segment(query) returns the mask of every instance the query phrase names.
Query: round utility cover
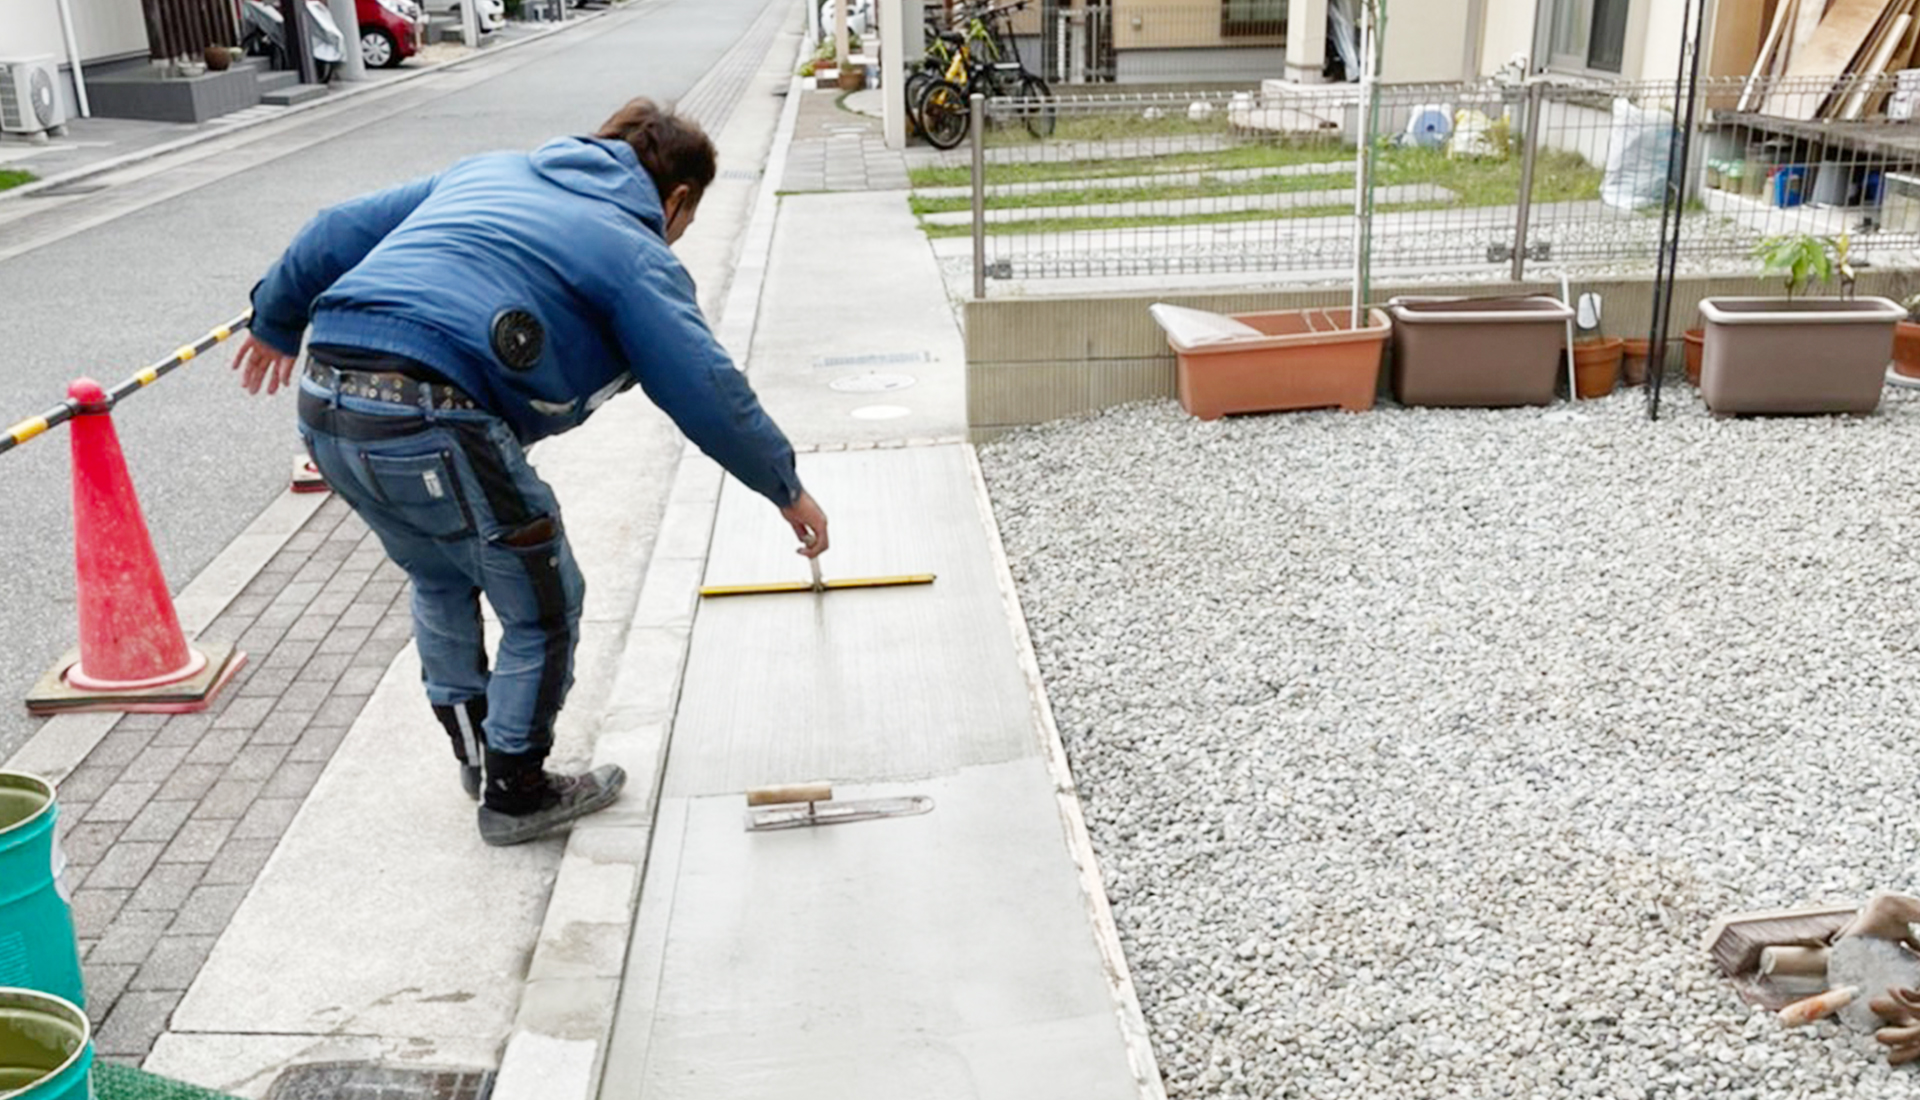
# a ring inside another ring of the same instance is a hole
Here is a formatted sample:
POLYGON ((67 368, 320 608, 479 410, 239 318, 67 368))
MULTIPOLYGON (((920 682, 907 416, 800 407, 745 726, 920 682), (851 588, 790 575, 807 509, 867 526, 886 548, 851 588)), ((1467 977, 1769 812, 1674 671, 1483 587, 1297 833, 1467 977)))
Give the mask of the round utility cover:
POLYGON ((886 420, 895 419, 911 415, 911 410, 905 407, 889 405, 875 405, 858 408, 851 412, 853 418, 865 420, 886 420))
POLYGON ((862 374, 852 375, 833 380, 829 385, 835 391, 846 393, 878 393, 908 388, 917 381, 913 376, 895 373, 868 372, 862 374))

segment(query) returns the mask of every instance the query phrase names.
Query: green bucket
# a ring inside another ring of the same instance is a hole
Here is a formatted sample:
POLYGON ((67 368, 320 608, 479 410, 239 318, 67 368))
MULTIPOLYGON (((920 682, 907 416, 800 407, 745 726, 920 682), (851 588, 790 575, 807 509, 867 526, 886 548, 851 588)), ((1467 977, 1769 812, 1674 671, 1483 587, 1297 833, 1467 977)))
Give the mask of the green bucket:
POLYGON ((85 1007, 82 976, 71 912, 60 881, 66 863, 57 843, 55 831, 58 810, 54 786, 42 779, 25 773, 0 771, 0 986, 36 989, 85 1007))
POLYGON ((61 998, 26 989, 0 988, 0 1096, 9 1100, 93 1100, 90 1074, 93 1058, 90 1024, 84 1012, 61 998))

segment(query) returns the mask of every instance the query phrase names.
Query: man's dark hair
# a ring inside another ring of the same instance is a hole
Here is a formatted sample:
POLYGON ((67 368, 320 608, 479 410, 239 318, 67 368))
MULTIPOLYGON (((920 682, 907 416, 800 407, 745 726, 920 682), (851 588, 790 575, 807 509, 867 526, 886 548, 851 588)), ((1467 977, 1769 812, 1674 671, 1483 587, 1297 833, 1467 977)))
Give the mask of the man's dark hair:
POLYGON ((697 124, 661 108, 649 98, 636 98, 624 105, 607 120, 595 135, 599 138, 621 140, 632 148, 641 166, 647 171, 663 200, 682 184, 689 186, 691 199, 696 205, 716 175, 716 153, 712 142, 697 124))

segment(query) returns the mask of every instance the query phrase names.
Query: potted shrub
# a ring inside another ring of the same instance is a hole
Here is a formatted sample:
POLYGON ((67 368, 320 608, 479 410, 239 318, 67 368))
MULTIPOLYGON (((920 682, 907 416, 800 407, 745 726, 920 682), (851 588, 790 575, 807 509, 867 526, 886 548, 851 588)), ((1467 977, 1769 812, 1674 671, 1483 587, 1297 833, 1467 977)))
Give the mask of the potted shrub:
POLYGON ((1700 386, 1708 407, 1719 414, 1869 413, 1878 407, 1897 325, 1907 312, 1884 298, 1854 299, 1847 237, 1826 238, 1803 234, 1764 240, 1753 253, 1785 284, 1786 298, 1721 298, 1704 300, 1699 307, 1706 321, 1700 386), (1804 293, 1839 277, 1841 298, 1813 298, 1804 293))

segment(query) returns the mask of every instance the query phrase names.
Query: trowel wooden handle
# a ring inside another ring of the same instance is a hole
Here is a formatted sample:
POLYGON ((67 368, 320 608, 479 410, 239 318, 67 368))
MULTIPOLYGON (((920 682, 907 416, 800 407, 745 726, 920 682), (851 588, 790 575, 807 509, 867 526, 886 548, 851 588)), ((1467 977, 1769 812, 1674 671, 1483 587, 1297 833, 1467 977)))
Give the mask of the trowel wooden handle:
POLYGON ((751 807, 809 802, 823 802, 832 800, 832 789, 828 782, 811 783, 755 788, 747 791, 747 804, 751 807))

